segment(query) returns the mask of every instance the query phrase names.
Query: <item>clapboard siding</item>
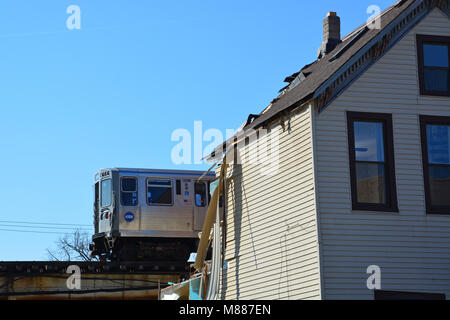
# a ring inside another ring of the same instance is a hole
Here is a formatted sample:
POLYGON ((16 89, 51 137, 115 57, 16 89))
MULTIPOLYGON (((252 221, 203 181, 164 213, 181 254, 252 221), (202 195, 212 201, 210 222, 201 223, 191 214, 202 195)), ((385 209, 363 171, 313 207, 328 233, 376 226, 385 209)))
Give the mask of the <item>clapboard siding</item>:
POLYGON ((323 299, 373 299, 373 293, 366 288, 366 281, 369 276, 366 272, 368 266, 377 265, 381 267, 381 286, 385 290, 446 293, 450 299, 450 216, 426 216, 419 122, 419 114, 450 116, 450 99, 446 97, 422 97, 419 92, 416 50, 416 34, 450 36, 450 19, 436 8, 403 38, 382 58, 356 81, 323 112, 314 116, 315 148, 321 247, 321 264, 323 276, 323 299), (346 117, 346 111, 392 113, 399 213, 385 213, 352 211, 346 117))
POLYGON ((255 151, 260 150, 263 138, 254 141, 247 146, 240 146, 239 150, 243 160, 242 165, 231 165, 227 177, 226 222, 226 245, 225 258, 227 267, 223 270, 220 293, 222 299, 321 299, 319 257, 312 145, 312 106, 307 106, 295 112, 286 122, 285 130, 277 123, 266 138, 273 143, 273 135, 278 135, 279 147, 277 152, 269 153, 269 162, 274 163, 278 160, 278 169, 275 175, 265 175, 260 171, 268 166, 264 164, 254 164, 257 159, 255 151))

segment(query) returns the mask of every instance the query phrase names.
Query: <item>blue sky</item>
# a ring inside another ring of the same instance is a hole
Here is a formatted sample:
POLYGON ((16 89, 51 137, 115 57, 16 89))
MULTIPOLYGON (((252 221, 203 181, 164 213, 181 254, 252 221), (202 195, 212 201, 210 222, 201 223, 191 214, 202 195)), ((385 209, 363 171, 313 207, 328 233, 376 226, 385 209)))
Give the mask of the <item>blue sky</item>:
POLYGON ((174 129, 183 128, 193 131, 194 121, 202 120, 204 129, 215 128, 222 131, 239 128, 250 113, 258 113, 269 104, 283 85, 284 78, 314 60, 322 39, 322 21, 328 11, 337 11, 341 18, 343 36, 366 21, 369 16, 366 12, 367 7, 374 4, 386 9, 394 0, 361 1, 247 0, 209 1, 79 0, 64 1, 44 0, 5 0, 0 2, 0 111, 0 177, 0 260, 47 260, 46 248, 51 248, 60 235, 3 230, 64 232, 80 224, 89 229, 92 224, 92 183, 94 171, 104 167, 128 167, 190 169, 206 169, 206 165, 177 166, 171 162, 171 151, 175 144, 170 138, 174 129), (78 5, 81 10, 81 30, 66 29, 68 5, 78 5), (67 226, 53 225, 55 229, 26 228, 5 221, 71 224, 67 226))

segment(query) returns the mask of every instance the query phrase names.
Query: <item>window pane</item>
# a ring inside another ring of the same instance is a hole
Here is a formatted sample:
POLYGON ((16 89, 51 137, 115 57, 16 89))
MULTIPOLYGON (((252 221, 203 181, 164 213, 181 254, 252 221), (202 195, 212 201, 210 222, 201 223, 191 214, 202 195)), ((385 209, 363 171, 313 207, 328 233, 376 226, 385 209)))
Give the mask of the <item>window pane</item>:
POLYGON ((195 202, 197 207, 205 207, 206 205, 206 184, 204 183, 195 183, 195 202))
POLYGON ((450 206, 450 167, 445 167, 431 166, 429 169, 430 182, 429 180, 430 188, 430 192, 431 202, 432 206, 442 206, 446 207, 450 206))
POLYGON ((101 205, 102 207, 111 205, 111 196, 112 192, 111 185, 112 180, 110 179, 106 180, 103 180, 101 183, 101 205))
POLYGON ((384 162, 385 158, 384 151, 383 124, 375 122, 354 122, 355 147, 356 159, 358 161, 369 161, 384 162))
POLYGON ((172 188, 170 180, 149 180, 147 190, 148 204, 172 204, 172 188))
POLYGON ((171 186, 171 181, 169 180, 149 180, 148 184, 150 185, 161 186, 171 186))
POLYGON ((359 203, 378 204, 386 204, 386 187, 385 168, 384 164, 368 163, 356 163, 357 195, 357 200, 359 203))
POLYGON ((151 204, 172 204, 172 189, 170 188, 152 187, 148 187, 148 202, 151 204))
POLYGON ((180 180, 176 180, 176 193, 177 195, 181 195, 181 182, 180 180))
POLYGON ((135 206, 137 203, 137 193, 135 192, 122 192, 121 194, 122 204, 125 206, 135 206))
POLYGON ((122 191, 131 192, 136 192, 137 190, 137 180, 134 178, 122 178, 122 191))
POLYGON ((448 46, 446 45, 439 45, 425 44, 424 47, 424 66, 439 67, 443 67, 445 68, 449 67, 449 63, 448 50, 448 46))
POLYGON ((425 85, 425 89, 428 91, 440 91, 447 92, 448 90, 448 70, 429 69, 425 69, 424 72, 425 85))
POLYGON ((450 126, 432 125, 427 125, 427 139, 428 153, 429 163, 434 164, 450 164, 450 126))

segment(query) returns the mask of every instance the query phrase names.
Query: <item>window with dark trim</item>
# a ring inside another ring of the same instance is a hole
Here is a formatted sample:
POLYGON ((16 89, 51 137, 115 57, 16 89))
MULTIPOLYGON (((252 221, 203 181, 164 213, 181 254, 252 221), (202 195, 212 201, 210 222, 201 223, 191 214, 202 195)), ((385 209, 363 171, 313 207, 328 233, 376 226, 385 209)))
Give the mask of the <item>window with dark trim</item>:
POLYGON ((450 117, 420 116, 421 135, 423 160, 424 180, 427 214, 450 214, 450 117))
POLYGON ((194 186, 195 192, 195 205, 198 207, 206 207, 206 203, 207 189, 206 183, 202 182, 195 182, 194 186))
POLYGON ((177 195, 181 195, 181 180, 176 180, 176 193, 177 195))
POLYGON ((172 180, 167 179, 157 179, 149 178, 147 181, 147 201, 149 205, 173 205, 173 193, 172 180))
POLYGON ((353 210, 379 211, 392 212, 398 212, 396 188, 393 137, 392 122, 392 118, 391 114, 347 112, 351 185, 353 210))
POLYGON ((138 186, 137 178, 135 177, 122 177, 121 180, 121 204, 124 206, 136 206, 138 203, 138 198, 137 194, 138 186))
POLYGON ((421 35, 417 35, 418 68, 419 72, 420 91, 422 95, 447 96, 450 96, 450 37, 435 36, 421 35))

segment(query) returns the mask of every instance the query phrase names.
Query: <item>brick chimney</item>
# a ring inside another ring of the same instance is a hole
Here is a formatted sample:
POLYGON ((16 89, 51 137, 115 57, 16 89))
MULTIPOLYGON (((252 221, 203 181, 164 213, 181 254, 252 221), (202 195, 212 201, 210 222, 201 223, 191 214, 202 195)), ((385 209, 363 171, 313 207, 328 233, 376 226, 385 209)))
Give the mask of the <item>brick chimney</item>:
POLYGON ((323 41, 321 46, 318 52, 319 59, 331 52, 335 47, 341 43, 340 26, 340 19, 335 12, 329 12, 326 17, 323 21, 323 41))

